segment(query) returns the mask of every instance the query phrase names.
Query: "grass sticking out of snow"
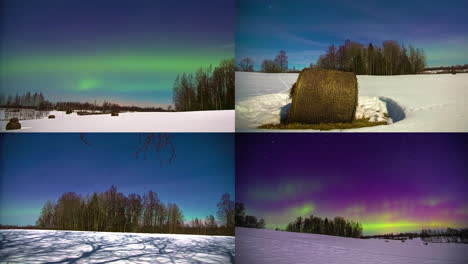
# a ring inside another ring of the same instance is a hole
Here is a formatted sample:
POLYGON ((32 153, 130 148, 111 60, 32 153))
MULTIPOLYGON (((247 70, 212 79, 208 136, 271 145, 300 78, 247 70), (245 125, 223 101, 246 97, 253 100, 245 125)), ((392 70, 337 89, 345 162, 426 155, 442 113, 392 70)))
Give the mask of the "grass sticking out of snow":
POLYGON ((304 129, 323 130, 346 129, 360 128, 365 127, 369 127, 383 125, 387 125, 387 122, 373 122, 369 121, 369 118, 363 118, 361 119, 357 119, 350 123, 332 123, 310 124, 295 123, 283 124, 269 124, 263 125, 258 128, 263 129, 304 129))

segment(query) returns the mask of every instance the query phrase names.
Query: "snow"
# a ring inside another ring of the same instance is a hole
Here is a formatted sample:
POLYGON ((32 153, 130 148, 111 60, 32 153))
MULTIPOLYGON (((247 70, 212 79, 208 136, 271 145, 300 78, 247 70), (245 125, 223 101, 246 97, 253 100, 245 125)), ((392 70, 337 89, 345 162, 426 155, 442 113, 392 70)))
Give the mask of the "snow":
MULTIPOLYGON (((235 132, 235 110, 223 110, 221 111, 205 111, 183 112, 132 112, 120 113, 119 116, 111 116, 110 114, 78 116, 76 113, 68 114, 62 111, 51 111, 49 115, 55 115, 55 119, 46 118, 30 120, 19 120, 22 126, 22 130, 9 130, 9 132, 235 132)), ((0 129, 5 132, 7 121, 0 121, 0 129)))
POLYGON ((424 263, 437 264, 447 263, 456 264, 468 263, 468 244, 440 243, 430 243, 426 245, 419 239, 414 239, 403 242, 396 240, 372 239, 359 239, 309 234, 242 228, 236 228, 236 263, 242 264, 247 263, 274 263, 278 264, 285 263, 327 263, 332 264, 336 263, 363 264, 369 263, 418 264, 424 263))
POLYGON ((113 263, 234 263, 234 237, 219 236, 185 235, 163 234, 122 233, 102 232, 62 231, 40 230, 0 230, 1 239, 0 246, 0 263, 113 263))
MULTIPOLYGON (((468 74, 441 74, 435 75, 421 74, 419 75, 380 76, 370 76, 358 75, 359 93, 357 117, 369 117, 373 121, 387 121, 389 125, 343 130, 333 130, 331 131, 369 132, 468 132, 468 105, 464 102, 468 102, 468 74)), ((258 126, 270 123, 278 123, 286 114, 291 101, 288 97, 289 88, 297 81, 298 73, 256 73, 236 72, 236 131, 267 131, 272 132, 272 130, 258 130, 258 126)), ((315 132, 318 130, 299 130, 301 131, 315 132)), ((275 132, 285 132, 285 130, 275 130, 275 132)))

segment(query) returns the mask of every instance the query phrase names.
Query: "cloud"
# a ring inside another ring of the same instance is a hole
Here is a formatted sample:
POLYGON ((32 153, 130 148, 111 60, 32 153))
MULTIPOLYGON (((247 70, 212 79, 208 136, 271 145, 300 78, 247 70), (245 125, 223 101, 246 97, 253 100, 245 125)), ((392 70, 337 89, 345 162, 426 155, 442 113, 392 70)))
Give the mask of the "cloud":
POLYGON ((229 43, 219 46, 224 49, 230 48, 234 48, 235 47, 235 43, 229 43))
POLYGON ((459 214, 464 216, 468 216, 468 205, 464 205, 463 207, 459 208, 454 212, 457 214, 459 214))
POLYGON ((295 34, 290 33, 286 33, 281 35, 282 39, 308 45, 318 47, 324 48, 328 46, 330 44, 329 43, 318 41, 304 37, 299 36, 295 34))
POLYGON ((269 202, 283 201, 292 199, 300 197, 305 194, 309 194, 318 192, 322 189, 322 185, 319 181, 309 180, 304 181, 295 181, 283 182, 276 184, 271 184, 256 188, 251 188, 248 194, 250 198, 256 201, 260 202, 264 201, 269 202))
POLYGON ((362 205, 358 205, 354 206, 348 207, 343 210, 344 215, 350 217, 359 216, 363 215, 366 211, 366 206, 362 205))
POLYGON ((442 204, 447 202, 451 200, 446 197, 427 197, 421 200, 421 204, 427 206, 431 207, 435 207, 442 204))

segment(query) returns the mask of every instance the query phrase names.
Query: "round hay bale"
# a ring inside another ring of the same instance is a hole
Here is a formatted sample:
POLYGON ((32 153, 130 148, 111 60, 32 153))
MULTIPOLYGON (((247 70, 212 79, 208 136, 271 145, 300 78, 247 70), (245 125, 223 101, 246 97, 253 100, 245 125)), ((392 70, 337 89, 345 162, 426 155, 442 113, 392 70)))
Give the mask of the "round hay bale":
POLYGON ((19 122, 18 118, 11 118, 9 122, 8 122, 6 126, 6 130, 10 130, 21 129, 21 124, 19 122))
POLYGON ((321 124, 319 123, 348 123, 354 120, 358 99, 358 87, 356 75, 350 72, 345 72, 333 70, 317 69, 305 69, 300 74, 297 81, 292 87, 290 95, 292 102, 287 122, 292 123, 321 124))
POLYGON ((66 110, 66 114, 70 114, 74 111, 71 110, 66 110))
POLYGON ((117 112, 113 112, 112 111, 111 116, 119 116, 119 113, 117 112))
POLYGON ((48 118, 51 119, 55 119, 55 115, 49 115, 48 118))

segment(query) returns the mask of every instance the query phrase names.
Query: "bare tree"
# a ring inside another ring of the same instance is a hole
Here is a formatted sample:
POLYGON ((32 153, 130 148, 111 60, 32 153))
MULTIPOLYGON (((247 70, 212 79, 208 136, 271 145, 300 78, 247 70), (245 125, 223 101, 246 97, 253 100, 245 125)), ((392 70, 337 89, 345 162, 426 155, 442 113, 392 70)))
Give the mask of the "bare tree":
POLYGON ((278 65, 279 68, 281 72, 287 72, 288 70, 288 56, 287 56, 285 51, 283 50, 281 50, 277 56, 276 56, 274 61, 276 65, 278 65))
POLYGON ((252 59, 248 57, 241 59, 239 66, 240 67, 240 71, 249 72, 253 72, 254 70, 253 64, 254 64, 252 59))

